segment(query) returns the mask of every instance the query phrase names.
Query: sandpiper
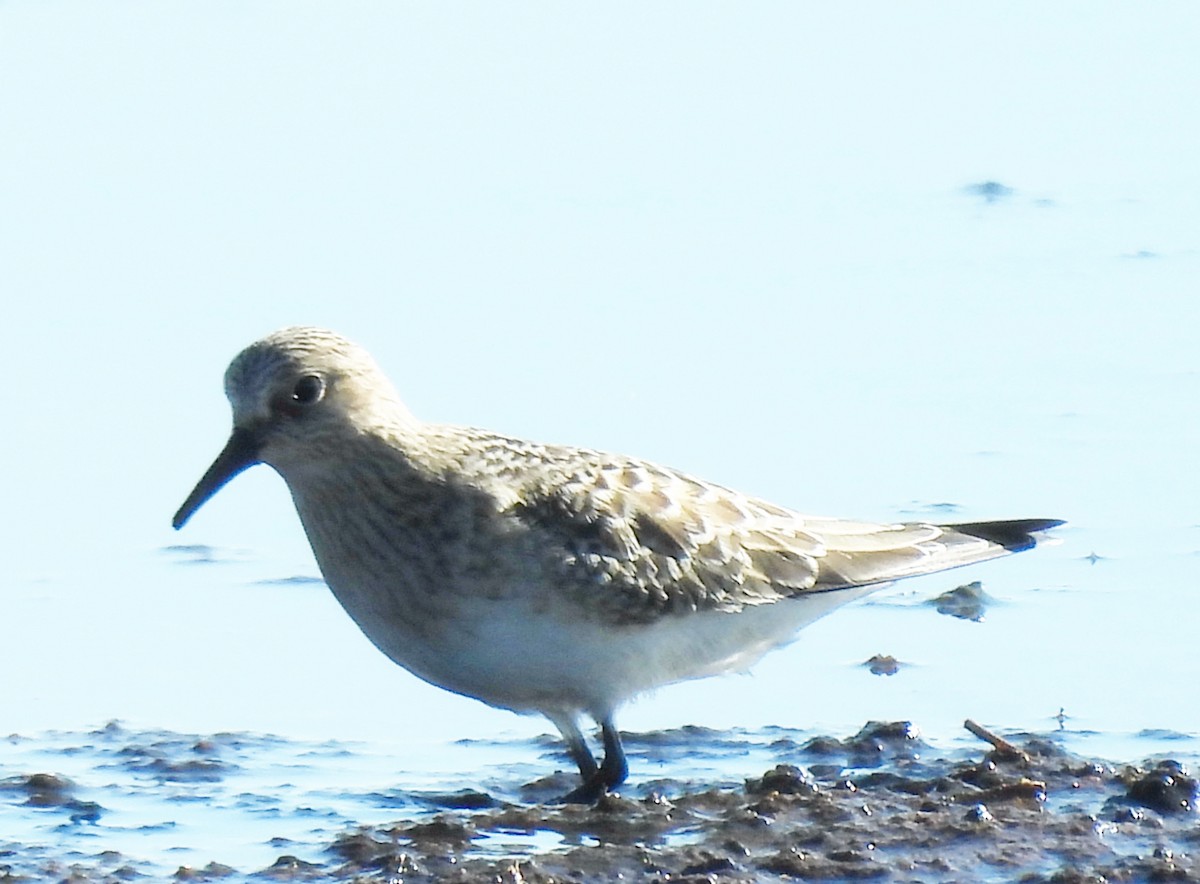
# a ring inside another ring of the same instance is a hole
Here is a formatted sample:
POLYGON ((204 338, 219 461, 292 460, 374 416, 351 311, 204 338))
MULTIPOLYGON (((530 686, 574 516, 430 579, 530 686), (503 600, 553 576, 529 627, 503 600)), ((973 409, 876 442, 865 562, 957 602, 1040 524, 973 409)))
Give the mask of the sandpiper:
POLYGON ((177 529, 234 475, 259 462, 273 467, 286 481, 326 583, 366 636, 390 659, 431 684, 517 713, 541 713, 558 727, 583 780, 566 800, 589 802, 624 781, 628 769, 613 716, 620 705, 636 695, 674 682, 745 669, 813 620, 892 581, 986 560, 1035 546, 1038 533, 1062 523, 1054 519, 1031 519, 946 525, 919 523, 882 524, 808 516, 643 460, 585 449, 526 441, 479 429, 423 423, 405 408, 390 382, 365 350, 327 330, 294 326, 269 335, 235 356, 224 377, 234 419, 230 440, 173 518, 177 529), (604 754, 598 765, 579 728, 585 715, 600 725, 604 754))

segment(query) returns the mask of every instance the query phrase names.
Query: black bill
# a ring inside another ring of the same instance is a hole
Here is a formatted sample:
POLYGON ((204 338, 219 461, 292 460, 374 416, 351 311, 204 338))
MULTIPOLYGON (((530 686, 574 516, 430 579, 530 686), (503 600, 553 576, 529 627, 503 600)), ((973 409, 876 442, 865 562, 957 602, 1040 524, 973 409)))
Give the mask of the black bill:
POLYGON ((227 443, 174 516, 172 524, 175 529, 180 529, 199 508, 228 482, 241 472, 259 462, 259 441, 256 434, 248 430, 235 427, 227 443))

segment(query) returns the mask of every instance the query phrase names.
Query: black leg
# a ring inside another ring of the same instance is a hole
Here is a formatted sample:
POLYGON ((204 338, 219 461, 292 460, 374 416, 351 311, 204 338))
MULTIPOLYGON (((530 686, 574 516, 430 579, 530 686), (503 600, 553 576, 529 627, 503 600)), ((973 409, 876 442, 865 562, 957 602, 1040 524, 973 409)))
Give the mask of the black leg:
POLYGON ((603 761, 599 768, 595 768, 593 759, 593 774, 584 776, 582 784, 562 799, 564 803, 590 804, 595 802, 613 788, 623 782, 627 778, 628 768, 619 733, 610 714, 601 723, 602 736, 605 752, 603 761))
POLYGON ((557 718, 553 719, 563 738, 572 759, 580 770, 581 777, 585 783, 597 775, 598 767, 594 758, 573 718, 557 718))
POLYGON ((620 735, 610 714, 601 724, 605 755, 599 771, 599 775, 607 789, 611 789, 624 782, 628 774, 628 766, 621 741, 620 735))

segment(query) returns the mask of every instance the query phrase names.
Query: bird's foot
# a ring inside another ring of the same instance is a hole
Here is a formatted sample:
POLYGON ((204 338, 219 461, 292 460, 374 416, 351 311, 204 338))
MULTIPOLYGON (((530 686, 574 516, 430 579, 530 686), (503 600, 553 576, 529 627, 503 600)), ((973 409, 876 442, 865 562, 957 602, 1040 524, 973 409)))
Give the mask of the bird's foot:
POLYGON ((559 799, 556 803, 561 804, 570 804, 587 805, 594 804, 608 793, 609 785, 599 771, 587 779, 579 786, 559 799))

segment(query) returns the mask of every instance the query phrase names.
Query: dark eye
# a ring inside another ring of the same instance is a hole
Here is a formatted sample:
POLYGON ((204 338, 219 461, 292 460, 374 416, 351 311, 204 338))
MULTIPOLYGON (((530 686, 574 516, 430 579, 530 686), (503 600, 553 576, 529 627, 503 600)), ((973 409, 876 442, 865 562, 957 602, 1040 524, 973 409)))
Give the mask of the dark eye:
POLYGON ((320 377, 313 375, 307 375, 299 379, 296 383, 291 396, 292 401, 300 405, 312 405, 319 401, 323 398, 325 390, 325 383, 320 377))

